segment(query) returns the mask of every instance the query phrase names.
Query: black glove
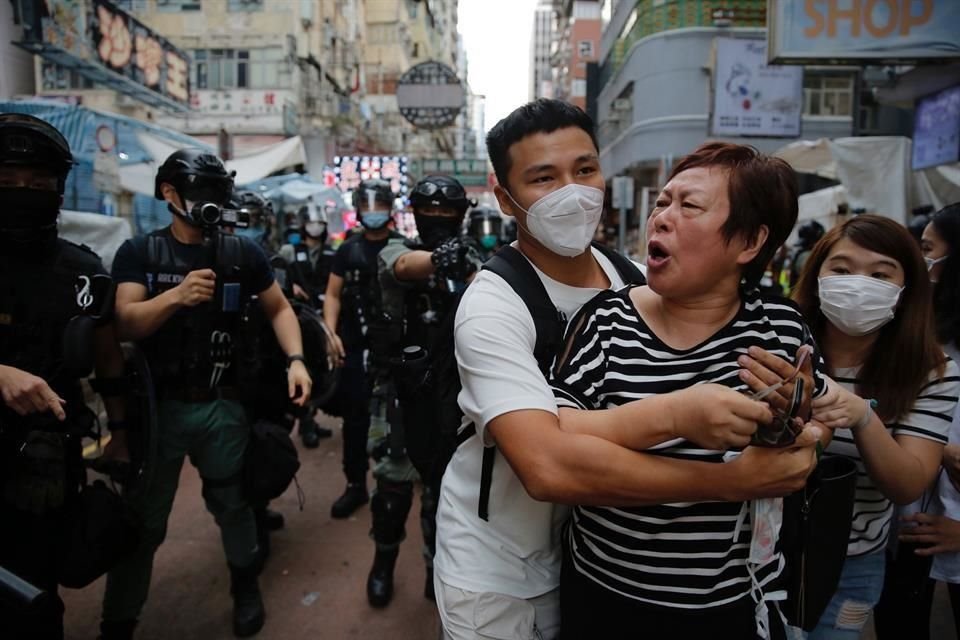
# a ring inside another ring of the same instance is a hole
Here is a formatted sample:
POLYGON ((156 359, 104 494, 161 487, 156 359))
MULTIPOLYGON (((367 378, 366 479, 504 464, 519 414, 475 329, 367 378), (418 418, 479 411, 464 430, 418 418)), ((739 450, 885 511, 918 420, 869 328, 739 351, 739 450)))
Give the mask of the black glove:
POLYGON ((482 256, 477 248, 465 238, 461 236, 456 236, 441 243, 431 254, 431 259, 438 277, 460 282, 464 282, 482 266, 483 262, 482 256))

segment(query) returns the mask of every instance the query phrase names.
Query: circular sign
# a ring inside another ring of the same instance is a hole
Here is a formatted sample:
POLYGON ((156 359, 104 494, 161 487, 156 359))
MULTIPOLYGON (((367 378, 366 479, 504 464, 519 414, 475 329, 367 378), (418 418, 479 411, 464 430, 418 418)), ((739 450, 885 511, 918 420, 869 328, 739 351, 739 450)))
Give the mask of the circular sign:
POLYGON ((95 137, 100 151, 105 152, 109 152, 114 148, 116 141, 115 133, 112 128, 106 125, 101 125, 96 128, 95 137))
POLYGON ((402 75, 398 83, 396 91, 397 102, 402 115, 416 127, 423 129, 439 129, 452 125, 465 104, 465 89, 454 71, 447 65, 432 60, 414 66, 402 75))

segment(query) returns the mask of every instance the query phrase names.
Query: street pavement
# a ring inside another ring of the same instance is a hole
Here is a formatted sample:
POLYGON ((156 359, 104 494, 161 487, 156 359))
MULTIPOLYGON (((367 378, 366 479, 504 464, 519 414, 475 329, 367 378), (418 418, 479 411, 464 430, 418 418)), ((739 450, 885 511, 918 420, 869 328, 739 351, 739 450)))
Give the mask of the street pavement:
MULTIPOLYGON (((394 601, 384 610, 370 608, 365 595, 366 577, 373 559, 373 544, 368 535, 370 524, 369 505, 360 509, 348 520, 330 519, 330 506, 345 486, 341 460, 340 420, 322 419, 321 424, 334 428, 334 437, 322 440, 318 449, 306 450, 295 435, 302 466, 297 477, 306 499, 303 511, 298 510, 295 485, 270 506, 286 515, 286 528, 272 535, 272 553, 260 581, 267 613, 266 626, 255 638, 266 640, 309 639, 313 640, 370 639, 409 640, 437 640, 439 624, 434 603, 423 597, 424 577, 418 501, 414 502, 397 566, 394 601)), ((224 640, 232 638, 228 572, 217 527, 203 505, 200 480, 194 467, 185 463, 165 542, 156 554, 150 594, 135 636, 138 640, 224 640)), ((104 578, 81 591, 61 589, 66 608, 66 640, 91 640, 97 637, 104 578)))
MULTIPOLYGON (((408 538, 402 545, 397 567, 394 600, 385 610, 371 609, 365 598, 365 581, 373 556, 373 542, 369 539, 370 513, 367 505, 347 520, 332 520, 329 515, 330 506, 345 486, 340 463, 341 444, 340 421, 321 416, 320 423, 334 429, 334 437, 321 441, 319 449, 305 450, 295 435, 302 463, 298 478, 305 497, 304 509, 299 511, 295 485, 270 506, 286 515, 286 529, 273 534, 272 553, 260 582, 267 612, 266 627, 255 637, 262 640, 310 639, 315 640, 436 640, 439 636, 439 623, 434 603, 423 597, 424 575, 417 500, 414 504, 407 522, 408 538)), ((185 463, 165 542, 156 555, 150 595, 136 634, 137 640, 232 640, 229 578, 217 528, 202 503, 200 479, 192 466, 185 463)), ((66 605, 66 640, 93 640, 97 635, 104 584, 103 578, 84 590, 60 590, 66 605)), ((947 592, 942 586, 937 590, 931 622, 931 640, 956 640, 947 592)), ((863 635, 863 640, 876 640, 871 621, 863 635)))

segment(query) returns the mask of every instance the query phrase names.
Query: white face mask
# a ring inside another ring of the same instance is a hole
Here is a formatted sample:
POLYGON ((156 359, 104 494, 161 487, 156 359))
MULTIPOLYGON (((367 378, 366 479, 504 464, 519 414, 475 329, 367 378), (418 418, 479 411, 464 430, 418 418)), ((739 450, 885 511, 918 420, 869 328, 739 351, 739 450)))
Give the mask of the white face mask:
POLYGON ((876 331, 894 318, 896 306, 903 288, 875 278, 857 275, 838 275, 819 278, 820 309, 831 323, 848 336, 861 336, 876 331))
POLYGON ((932 270, 934 266, 946 260, 949 256, 949 254, 946 254, 938 258, 934 258, 924 257, 928 272, 932 270))
POLYGON ((568 257, 574 257, 583 253, 591 242, 602 215, 604 191, 593 187, 571 183, 544 196, 535 202, 527 210, 523 209, 509 193, 505 191, 512 202, 527 214, 526 229, 545 248, 558 255, 568 257))

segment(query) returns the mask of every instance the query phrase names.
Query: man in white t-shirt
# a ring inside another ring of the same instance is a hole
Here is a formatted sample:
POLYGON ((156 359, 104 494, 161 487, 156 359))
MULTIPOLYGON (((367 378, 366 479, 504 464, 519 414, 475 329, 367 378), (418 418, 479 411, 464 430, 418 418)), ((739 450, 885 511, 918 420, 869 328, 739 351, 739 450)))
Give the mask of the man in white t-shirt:
MULTIPOLYGON (((729 389, 705 385, 588 414, 589 425, 560 425, 553 395, 534 357, 537 330, 524 302, 503 278, 483 269, 465 293, 456 315, 455 344, 461 382, 460 407, 480 437, 471 437, 457 449, 444 475, 439 505, 435 581, 438 606, 446 638, 556 638, 559 634, 560 531, 571 504, 636 505, 708 500, 741 501, 757 497, 781 496, 801 487, 813 464, 814 429, 800 436, 808 446, 791 450, 759 450, 751 446, 734 463, 714 464, 654 457, 614 444, 613 428, 641 432, 651 445, 681 435, 704 446, 745 446, 758 423, 772 419, 767 407, 729 389), (496 445, 487 520, 478 515, 483 450, 496 445)), ((514 246, 530 261, 556 307, 569 318, 598 291, 625 285, 608 258, 588 246, 602 214, 604 190, 592 120, 579 109, 560 101, 542 99, 519 108, 491 129, 486 141, 498 182, 495 192, 502 210, 517 220, 518 240, 514 246)))

